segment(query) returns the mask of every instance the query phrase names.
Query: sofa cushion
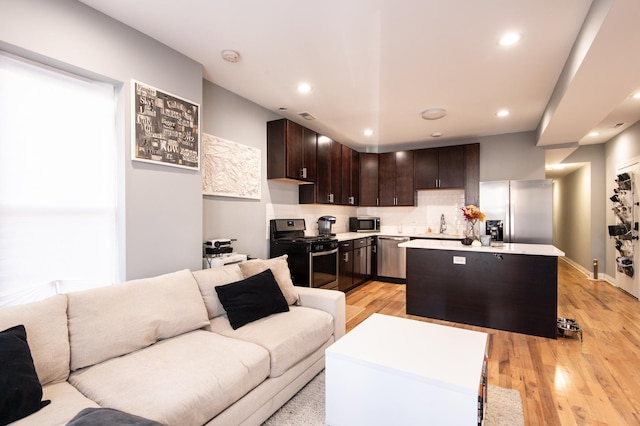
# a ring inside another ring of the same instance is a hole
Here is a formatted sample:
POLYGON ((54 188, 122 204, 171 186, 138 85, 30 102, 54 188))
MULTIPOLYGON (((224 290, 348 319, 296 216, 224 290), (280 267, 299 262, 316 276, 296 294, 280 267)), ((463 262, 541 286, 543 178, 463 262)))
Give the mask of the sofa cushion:
POLYGON ((112 408, 160 422, 167 425, 186 426, 204 424, 266 379, 269 374, 269 354, 265 349, 252 343, 226 337, 202 329, 162 341, 141 350, 73 372, 68 380, 85 395, 103 407, 112 408))
POLYGON ((22 305, 13 306, 0 309, 0 330, 21 324, 25 326, 29 346, 39 380, 42 385, 65 381, 69 374, 70 354, 67 321, 67 295, 57 295, 47 299, 22 305))
POLYGON ((248 324, 234 331, 226 317, 218 317, 211 320, 211 330, 219 334, 257 344, 267 349, 270 355, 270 377, 277 377, 320 347, 332 336, 334 328, 332 316, 326 312, 310 308, 295 306, 291 306, 289 312, 275 314, 248 324))
POLYGON ((142 279, 116 285, 68 294, 69 339, 71 350, 71 371, 144 348, 160 340, 176 336, 208 325, 207 312, 197 284, 190 271, 183 270, 147 279, 142 279))
POLYGON ((67 382, 60 382, 43 386, 43 398, 51 400, 50 404, 33 414, 16 422, 11 424, 11 426, 58 426, 66 424, 72 418, 81 410, 88 407, 98 407, 98 405, 84 396, 74 387, 67 382))
POLYGON ((24 325, 18 325, 0 332, 0 390, 0 424, 6 424, 30 415, 51 402, 47 400, 42 401, 42 386, 38 379, 27 341, 26 331, 24 325))
POLYGON ((213 318, 222 315, 226 313, 214 289, 216 286, 236 282, 242 280, 244 277, 238 264, 233 264, 215 268, 205 269, 193 272, 193 275, 197 282, 206 306, 209 318, 213 318))
POLYGON ((241 327, 248 323, 270 315, 276 313, 289 311, 289 307, 275 279, 271 270, 269 269, 238 282, 214 287, 227 314, 229 322, 233 329, 241 327))
POLYGON ((295 304, 298 300, 298 294, 295 286, 294 286, 288 264, 288 257, 286 254, 279 257, 266 260, 260 259, 253 259, 239 264, 239 266, 242 271, 244 277, 246 278, 259 273, 267 269, 271 269, 276 280, 288 304, 291 305, 295 304))

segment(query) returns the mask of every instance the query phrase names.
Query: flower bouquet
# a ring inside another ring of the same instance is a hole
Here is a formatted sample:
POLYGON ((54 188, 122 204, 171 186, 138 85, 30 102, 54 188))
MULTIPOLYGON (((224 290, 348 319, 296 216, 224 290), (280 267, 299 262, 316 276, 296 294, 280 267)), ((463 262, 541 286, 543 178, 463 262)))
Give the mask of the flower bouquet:
POLYGON ((463 213, 464 218, 467 222, 467 231, 466 238, 462 240, 462 244, 468 245, 472 244, 474 241, 479 240, 479 231, 476 226, 477 221, 485 222, 487 216, 479 210, 475 205, 468 205, 460 209, 463 213))

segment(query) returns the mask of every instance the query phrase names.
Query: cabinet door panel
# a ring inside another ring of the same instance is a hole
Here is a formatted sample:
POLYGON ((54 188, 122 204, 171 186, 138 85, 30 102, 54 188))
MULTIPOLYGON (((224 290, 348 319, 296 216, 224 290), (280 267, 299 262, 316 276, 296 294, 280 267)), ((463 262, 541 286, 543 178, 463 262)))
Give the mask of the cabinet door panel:
POLYGON ((303 127, 302 139, 303 149, 302 167, 306 169, 306 180, 311 181, 316 181, 317 147, 317 133, 313 131, 303 127))
POLYGON ((323 137, 318 139, 317 149, 316 194, 318 203, 329 203, 329 195, 331 192, 331 154, 332 140, 323 137))
POLYGON ((296 123, 287 120, 286 125, 286 145, 287 167, 287 176, 291 178, 302 178, 303 159, 304 147, 303 136, 304 128, 296 123))
POLYGON ((464 146, 465 150, 465 202, 467 205, 472 204, 478 206, 479 204, 479 168, 480 144, 476 143, 477 144, 469 144, 464 146))
POLYGON ((438 170, 438 148, 432 148, 430 149, 422 149, 416 150, 414 154, 415 174, 415 183, 416 189, 433 189, 437 188, 438 170))
POLYGON ((444 189, 447 188, 464 188, 465 181, 464 178, 464 168, 465 164, 464 159, 464 146, 458 146, 442 147, 438 149, 438 161, 439 187, 444 189))
POLYGON ((415 205, 414 169, 414 151, 400 151, 395 153, 395 163, 396 183, 395 187, 396 197, 396 205, 401 206, 411 206, 415 205))
POLYGON ((379 155, 374 153, 360 153, 360 201, 359 206, 376 206, 378 199, 378 168, 379 163, 378 159, 379 155))
POLYGON ((335 141, 332 141, 331 148, 331 172, 330 170, 331 189, 330 193, 333 194, 332 203, 336 204, 340 204, 342 199, 342 147, 343 145, 335 141))
POLYGON ((395 161, 395 153, 392 152, 388 153, 379 154, 378 186, 379 206, 394 206, 395 190, 395 176, 396 172, 395 161))

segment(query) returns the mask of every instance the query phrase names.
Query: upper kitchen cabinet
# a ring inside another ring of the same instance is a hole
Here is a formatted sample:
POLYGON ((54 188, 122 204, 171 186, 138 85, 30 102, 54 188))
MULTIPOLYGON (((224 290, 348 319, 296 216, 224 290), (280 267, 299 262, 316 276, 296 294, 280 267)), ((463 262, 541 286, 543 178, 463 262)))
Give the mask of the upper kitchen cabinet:
POLYGON ((360 180, 359 184, 360 188, 360 197, 359 206, 378 206, 378 184, 379 154, 375 153, 359 153, 360 163, 360 180))
POLYGON ((297 183, 315 182, 317 177, 316 168, 317 160, 316 155, 317 137, 316 133, 296 123, 286 119, 281 119, 267 122, 267 179, 293 180, 297 183))
POLYGON ((388 153, 379 154, 379 184, 378 194, 380 206, 415 206, 414 167, 414 151, 397 151, 388 153))
POLYGON ((342 199, 342 144, 327 137, 319 135, 317 141, 317 162, 316 185, 302 185, 299 189, 299 203, 340 204, 342 199))
POLYGON ((480 161, 480 144, 478 143, 472 144, 464 145, 465 153, 465 202, 468 206, 470 204, 478 206, 479 204, 480 161))
POLYGON ((446 147, 415 150, 415 179, 416 189, 444 189, 463 188, 465 183, 465 177, 464 173, 465 163, 464 145, 446 147))
POLYGON ((465 203, 478 205, 479 197, 479 144, 462 145, 415 150, 415 182, 417 190, 430 189, 465 189, 465 203))
POLYGON ((360 171, 360 165, 359 152, 356 151, 345 145, 342 145, 342 158, 341 162, 342 166, 342 197, 339 204, 348 205, 359 205, 360 199, 359 195, 360 191, 359 185, 360 171))

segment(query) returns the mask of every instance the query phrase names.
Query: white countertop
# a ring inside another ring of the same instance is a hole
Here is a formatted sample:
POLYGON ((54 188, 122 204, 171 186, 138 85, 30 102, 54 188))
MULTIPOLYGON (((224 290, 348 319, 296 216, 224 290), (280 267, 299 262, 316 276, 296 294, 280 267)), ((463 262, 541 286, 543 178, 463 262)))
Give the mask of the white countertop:
POLYGON ((432 233, 428 234, 405 233, 393 232, 388 232, 348 232, 335 234, 339 242, 372 236, 381 236, 404 237, 414 238, 441 239, 459 240, 465 237, 461 235, 439 234, 432 233))
POLYGON ((430 239, 417 239, 399 244, 399 247, 424 249, 447 250, 494 253, 511 254, 535 255, 548 256, 563 256, 566 254, 552 245, 540 244, 506 243, 501 246, 480 246, 464 245, 458 241, 428 240, 430 239))

